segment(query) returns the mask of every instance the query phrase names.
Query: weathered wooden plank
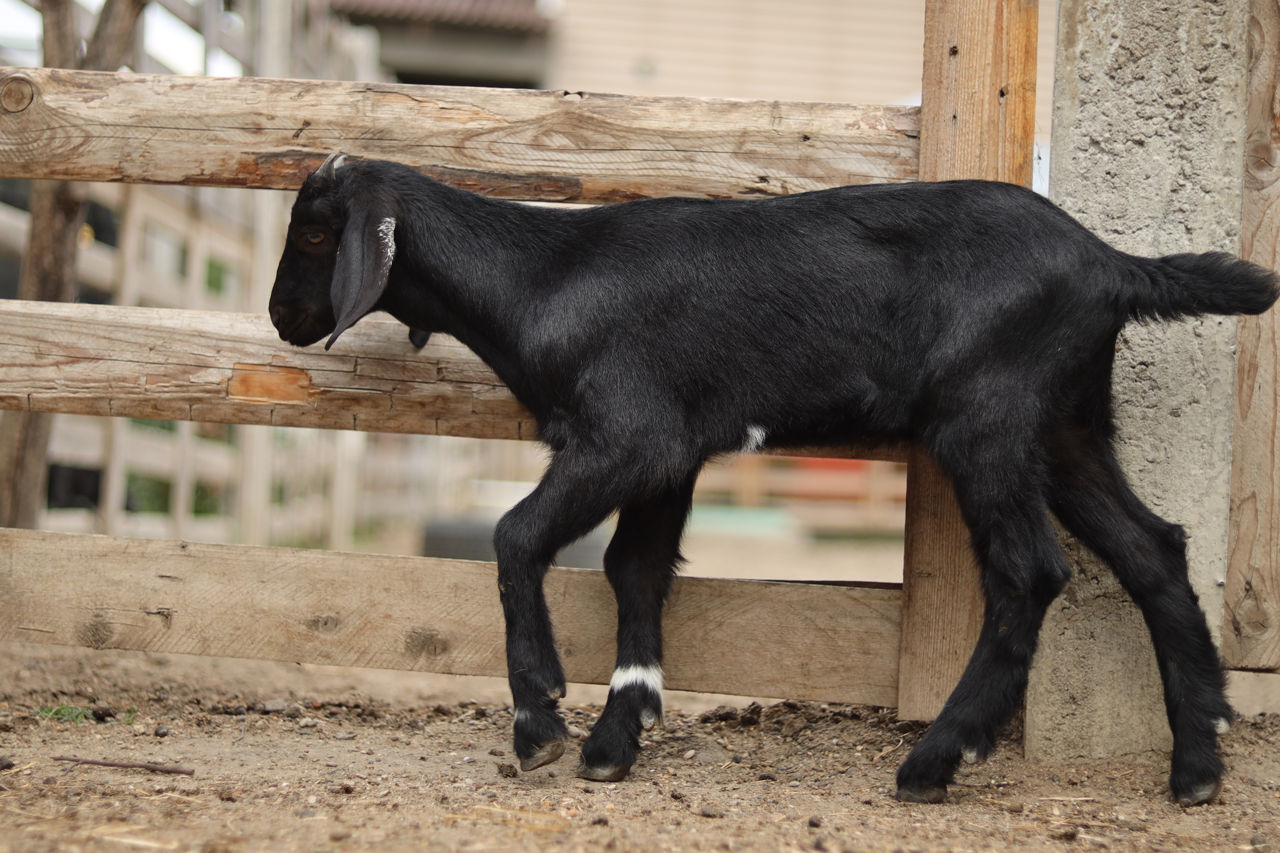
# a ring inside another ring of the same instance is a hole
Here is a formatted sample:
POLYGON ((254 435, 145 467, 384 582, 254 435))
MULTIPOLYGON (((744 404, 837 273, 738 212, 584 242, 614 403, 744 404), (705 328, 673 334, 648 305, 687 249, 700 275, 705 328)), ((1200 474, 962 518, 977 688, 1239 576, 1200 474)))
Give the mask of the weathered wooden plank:
POLYGON ((406 329, 393 321, 370 318, 353 330, 351 341, 328 353, 319 347, 301 350, 279 341, 266 316, 177 310, 6 301, 0 304, 0 323, 7 330, 0 345, 0 407, 88 414, 424 433, 443 432, 442 425, 467 422, 466 435, 532 438, 533 421, 488 368, 463 346, 443 336, 418 352, 408 343, 406 329), (440 379, 444 373, 464 374, 473 381, 440 379))
POLYGON ((1031 186, 1033 164, 1038 0, 929 0, 926 7, 924 63, 921 116, 921 180, 977 179, 998 180, 1031 186))
MULTIPOLYGON (((494 564, 246 546, 225 546, 1 529, 0 534, 0 640, 253 658, 476 675, 505 675, 504 643, 494 564)), ((677 580, 665 619, 667 685, 673 689, 892 705, 896 698, 900 589, 686 578, 677 580)), ((546 590, 569 680, 606 684, 614 665, 615 607, 603 572, 555 569, 547 577, 546 590)))
MULTIPOLYGON (((1280 670, 1280 460, 1276 445, 1280 424, 1280 323, 1274 310, 1260 316, 1239 318, 1238 334, 1228 570, 1224 592, 1225 613, 1222 634, 1222 652, 1229 667, 1280 670)), ((1280 84, 1280 9, 1273 0, 1253 1, 1242 229, 1242 256, 1274 270, 1280 262, 1280 119, 1275 102, 1280 84)))
POLYGON ((918 112, 914 108, 680 98, 646 98, 580 93, 246 78, 220 78, 78 72, 53 69, 0 68, 0 176, 295 189, 326 154, 337 149, 363 158, 400 160, 451 184, 495 196, 542 201, 600 202, 666 195, 749 197, 859 183, 914 180, 917 172, 918 112))
MULTIPOLYGON (((464 346, 447 336, 436 336, 419 352, 409 344, 405 327, 391 320, 374 317, 361 321, 328 353, 319 346, 301 349, 282 342, 264 315, 4 300, 0 310, 0 408, 98 415, 515 439, 536 439, 536 423, 493 372, 464 346)), ((899 444, 849 444, 831 448, 788 450, 790 454, 903 460, 907 450, 899 444)))
MULTIPOLYGON (((978 178, 1030 184, 1033 161, 1037 0, 929 0, 926 7, 920 179, 978 178)), ((934 719, 959 678, 976 641, 983 612, 980 584, 966 529, 949 483, 934 461, 916 449, 909 468, 904 589, 902 677, 899 694, 899 715, 912 719, 934 719)))

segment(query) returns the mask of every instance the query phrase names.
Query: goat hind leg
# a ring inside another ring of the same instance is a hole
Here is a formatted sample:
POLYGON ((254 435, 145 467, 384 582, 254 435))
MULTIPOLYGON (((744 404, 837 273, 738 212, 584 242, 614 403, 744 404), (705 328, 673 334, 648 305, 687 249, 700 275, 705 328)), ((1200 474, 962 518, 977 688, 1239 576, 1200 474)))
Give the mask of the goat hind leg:
POLYGON ((692 477, 686 484, 659 497, 624 507, 619 516, 618 527, 605 555, 605 570, 616 597, 618 613, 617 660, 605 709, 582 749, 579 776, 598 781, 618 781, 625 777, 635 760, 640 733, 660 722, 662 715, 662 609, 680 557, 679 544, 691 502, 694 481, 692 477))
MULTIPOLYGON (((973 478, 956 478, 957 491, 982 569, 986 607, 980 637, 964 673, 935 722, 900 767, 897 776, 897 799, 912 802, 942 802, 960 760, 972 762, 985 757, 993 746, 996 729, 1013 712, 1024 693, 1039 631, 1048 606, 1064 585, 1070 570, 1055 538, 1042 499, 1032 486, 1006 491, 989 473, 999 469, 985 464, 973 470, 973 478)), ((1023 478, 1028 485, 1035 478, 1023 478)))
POLYGON ((1183 529, 1156 516, 1131 492, 1105 439, 1082 431, 1063 435, 1056 448, 1052 508, 1067 529, 1107 562, 1141 611, 1150 632, 1164 686, 1166 710, 1174 741, 1170 781, 1171 792, 1181 805, 1197 805, 1215 800, 1221 785, 1222 763, 1217 751, 1217 738, 1233 715, 1224 693, 1224 674, 1205 619, 1188 578, 1183 529))
POLYGON ((619 480, 609 468, 586 457, 563 453, 557 454, 535 491, 502 517, 495 532, 494 543, 498 559, 498 581, 506 628, 506 647, 509 682, 515 709, 514 748, 524 770, 531 770, 557 760, 564 752, 568 729, 556 710, 565 692, 565 678, 556 648, 542 584, 552 559, 560 549, 593 529, 619 504, 612 495, 619 480))

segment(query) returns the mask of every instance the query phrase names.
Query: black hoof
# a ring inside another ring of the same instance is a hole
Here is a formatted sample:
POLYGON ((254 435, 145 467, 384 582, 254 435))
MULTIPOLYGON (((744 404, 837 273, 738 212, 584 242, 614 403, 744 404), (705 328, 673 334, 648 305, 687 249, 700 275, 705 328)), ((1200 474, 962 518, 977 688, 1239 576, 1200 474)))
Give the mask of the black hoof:
POLYGON ((1221 781, 1213 780, 1191 788, 1183 793, 1175 793, 1175 799, 1178 805, 1184 807, 1191 807, 1208 804, 1216 800, 1221 792, 1221 781))
POLYGON ((937 804, 945 801, 947 793, 947 786, 907 786, 899 785, 896 790, 895 796, 900 802, 927 804, 937 804))
POLYGON ((565 748, 565 739, 556 739, 539 746, 530 756, 520 758, 521 771, 528 772, 556 761, 563 755, 565 748))
POLYGON ((630 769, 630 765, 588 765, 584 763, 577 768, 577 775, 582 778, 599 782, 619 782, 626 778, 630 769))
POLYGON ((1179 806, 1188 807, 1202 805, 1214 801, 1222 791, 1223 763, 1210 744, 1198 752, 1186 749, 1181 755, 1175 754, 1168 784, 1174 800, 1179 806))

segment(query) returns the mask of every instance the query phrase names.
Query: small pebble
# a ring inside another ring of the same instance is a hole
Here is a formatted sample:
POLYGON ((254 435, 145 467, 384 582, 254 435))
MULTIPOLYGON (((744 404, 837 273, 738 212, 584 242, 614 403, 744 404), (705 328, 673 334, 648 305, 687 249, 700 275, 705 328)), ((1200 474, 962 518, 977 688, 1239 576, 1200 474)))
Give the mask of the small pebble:
POLYGON ((170 728, 163 724, 155 726, 154 735, 161 738, 166 737, 170 734, 170 728))
POLYGON ((686 760, 690 760, 696 756, 696 750, 690 749, 684 753, 683 758, 686 760))
POLYGON ((808 826, 812 828, 820 828, 822 825, 822 820, 820 816, 815 815, 808 818, 808 826))
POLYGON ((504 778, 518 778, 518 772, 516 768, 513 764, 505 763, 498 763, 497 769, 500 776, 504 778))

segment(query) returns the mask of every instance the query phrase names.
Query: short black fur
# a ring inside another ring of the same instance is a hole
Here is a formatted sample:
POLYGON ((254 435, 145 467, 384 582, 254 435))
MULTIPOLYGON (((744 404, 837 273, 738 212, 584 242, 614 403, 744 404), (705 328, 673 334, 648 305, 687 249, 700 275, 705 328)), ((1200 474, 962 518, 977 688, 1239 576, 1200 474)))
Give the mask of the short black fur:
POLYGON ((763 443, 773 447, 866 439, 903 439, 923 444, 952 480, 983 572, 987 616, 974 656, 941 715, 898 772, 899 798, 940 801, 960 760, 987 754, 997 726, 1020 702, 1044 612, 1070 576, 1049 514, 1108 562, 1147 619, 1159 661, 1174 740, 1171 789, 1184 804, 1213 800, 1221 784, 1216 734, 1230 716, 1219 661, 1188 578, 1182 530, 1156 517, 1130 490, 1112 451, 1110 377, 1117 335, 1129 320, 1264 312, 1278 296, 1274 274, 1222 253, 1139 258, 1111 248, 1039 195, 1012 185, 972 181, 848 187, 757 201, 661 199, 566 211, 495 201, 440 184, 398 164, 329 160, 299 192, 269 309, 282 338, 300 346, 336 336, 370 310, 385 310, 409 326, 419 346, 434 331, 452 333, 485 360, 533 413, 553 456, 540 485, 501 520, 495 536, 515 718, 515 747, 526 770, 559 758, 567 732, 555 709, 565 686, 540 585, 557 551, 620 510, 605 566, 619 604, 618 674, 604 714, 583 748, 583 776, 620 779, 634 762, 641 727, 660 716, 661 608, 675 571, 694 478, 706 459, 763 443))

